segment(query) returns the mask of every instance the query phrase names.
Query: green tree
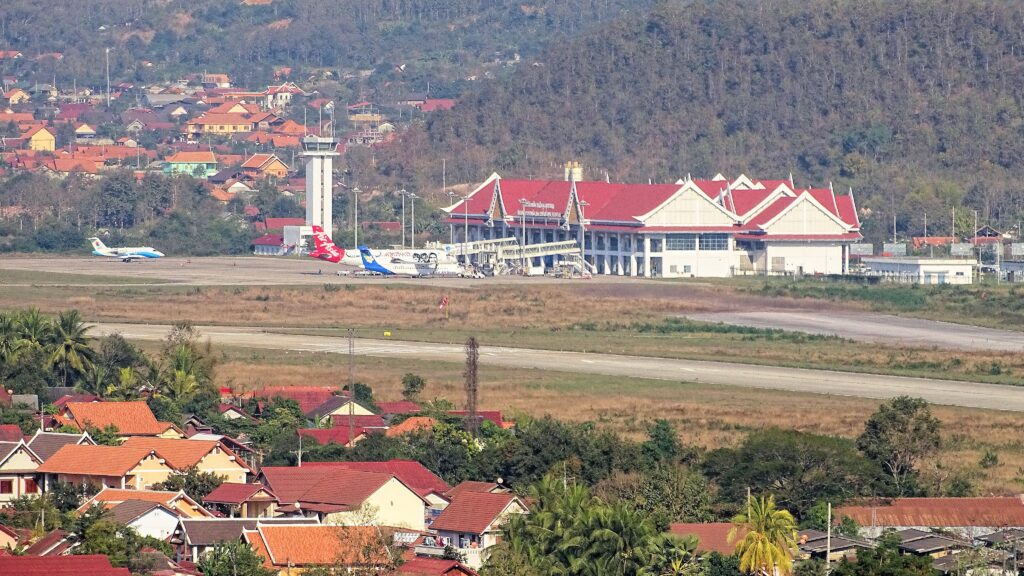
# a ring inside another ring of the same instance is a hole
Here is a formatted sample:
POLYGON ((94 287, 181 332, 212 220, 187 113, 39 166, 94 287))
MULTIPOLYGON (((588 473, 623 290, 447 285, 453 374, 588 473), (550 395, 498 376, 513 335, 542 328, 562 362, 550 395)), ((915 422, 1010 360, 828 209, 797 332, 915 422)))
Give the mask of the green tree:
POLYGON ((169 556, 173 553, 168 543, 154 538, 141 536, 136 530, 110 520, 101 519, 94 522, 86 529, 83 538, 73 550, 73 554, 99 554, 106 555, 114 567, 128 567, 133 573, 147 571, 153 568, 152 559, 141 553, 143 547, 152 547, 169 556))
POLYGON ((90 347, 87 334, 89 327, 84 323, 80 314, 76 309, 59 313, 57 320, 53 324, 53 346, 49 358, 49 364, 60 372, 64 386, 69 386, 69 377, 76 381, 90 370, 95 353, 90 347))
POLYGON ((198 567, 204 576, 273 576, 277 573, 263 567, 264 559, 245 543, 237 540, 217 544, 206 554, 201 557, 198 567))
POLYGON ((112 446, 119 446, 122 444, 120 432, 115 425, 111 424, 102 429, 91 426, 87 426, 87 431, 94 441, 99 445, 112 446))
POLYGON ((762 576, 782 575, 787 576, 792 573, 792 555, 796 548, 796 523, 793 517, 788 511, 776 508, 774 497, 770 495, 751 499, 748 503, 747 510, 733 517, 732 521, 735 526, 729 535, 730 541, 736 541, 736 552, 740 560, 740 570, 747 574, 762 576))
POLYGON ((194 466, 186 470, 184 474, 178 473, 172 474, 163 482, 155 485, 153 489, 160 490, 177 491, 182 490, 196 501, 200 501, 224 482, 224 478, 213 473, 200 471, 194 466))
POLYGON ((595 486, 593 492, 607 502, 623 502, 646 514, 662 530, 667 530, 671 522, 709 522, 714 520, 712 509, 712 492, 706 479, 698 472, 680 465, 659 467, 639 472, 616 472, 595 486))
POLYGON ((402 379, 403 388, 402 393, 403 398, 410 401, 417 401, 420 395, 425 388, 426 382, 422 377, 413 373, 406 373, 402 379))
POLYGON ((941 422, 932 415, 929 404, 924 399, 900 396, 883 403, 875 413, 871 415, 865 424, 864 432, 857 438, 857 446, 866 456, 877 463, 891 479, 896 495, 902 496, 915 491, 918 471, 916 467, 921 460, 934 454, 941 446, 941 422))
POLYGON ((858 452, 853 442, 842 438, 805 433, 791 430, 769 429, 751 432, 738 448, 726 448, 713 451, 706 456, 703 466, 705 473, 720 486, 720 499, 734 504, 736 510, 743 505, 747 489, 761 493, 771 491, 779 504, 791 510, 802 520, 818 502, 832 502, 835 506, 852 497, 873 494, 879 481, 879 475, 875 466, 858 452))

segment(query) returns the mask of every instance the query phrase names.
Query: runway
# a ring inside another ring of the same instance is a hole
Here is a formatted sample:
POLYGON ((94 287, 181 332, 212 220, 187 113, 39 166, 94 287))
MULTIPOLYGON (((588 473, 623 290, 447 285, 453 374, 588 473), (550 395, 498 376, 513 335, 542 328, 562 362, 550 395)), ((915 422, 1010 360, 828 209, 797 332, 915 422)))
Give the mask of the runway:
MULTIPOLYGON (((1009 411, 1024 411, 1024 387, 918 378, 715 362, 482 346, 480 350, 481 365, 642 378, 856 397, 882 399, 900 395, 918 396, 937 404, 1009 411)), ((278 334, 247 327, 197 326, 200 333, 214 344, 239 347, 344 354, 348 354, 348 340, 340 337, 278 334)), ((359 338, 355 342, 355 354, 376 357, 417 358, 458 363, 464 362, 464 349, 458 345, 359 338)), ((101 335, 117 332, 130 339, 156 341, 165 338, 170 326, 129 324, 98 323, 93 325, 92 335, 101 335)))
POLYGON ((803 310, 737 310, 689 314, 685 316, 694 320, 802 332, 825 335, 833 335, 857 341, 885 343, 911 347, 935 347, 962 350, 988 350, 1014 352, 1024 351, 1024 333, 930 320, 866 312, 856 312, 840 310, 819 311, 803 310))

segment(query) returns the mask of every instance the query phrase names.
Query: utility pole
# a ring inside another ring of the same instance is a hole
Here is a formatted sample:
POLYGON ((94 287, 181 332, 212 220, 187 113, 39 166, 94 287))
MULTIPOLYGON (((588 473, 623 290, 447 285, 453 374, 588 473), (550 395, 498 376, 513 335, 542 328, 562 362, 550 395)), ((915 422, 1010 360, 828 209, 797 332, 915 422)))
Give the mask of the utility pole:
POLYGON ((106 105, 109 110, 110 107, 110 72, 109 59, 110 47, 105 48, 106 72, 106 105))
POLYGON ((407 192, 403 189, 399 191, 401 198, 402 223, 401 242, 402 248, 404 249, 406 245, 406 227, 405 204, 405 200, 407 192))
MULTIPOLYGON (((450 221, 449 229, 450 227, 450 244, 454 244, 454 223, 450 221)), ((454 207, 454 197, 457 195, 452 191, 448 191, 447 195, 449 198, 449 205, 454 207)))
POLYGON ((412 249, 415 249, 415 200, 419 197, 414 193, 409 193, 409 197, 411 202, 411 236, 410 241, 412 249))
POLYGON ((359 226, 358 221, 358 194, 360 191, 358 187, 353 188, 353 196, 354 202, 353 201, 354 212, 354 225, 353 229, 354 237, 354 247, 357 251, 359 250, 358 235, 358 230, 359 226))
POLYGON ((464 373, 465 383, 467 419, 466 423, 468 431, 476 438, 479 426, 477 416, 478 382, 478 372, 479 344, 475 337, 470 337, 467 341, 465 346, 466 356, 466 368, 464 373))
POLYGON ((521 245, 523 274, 528 275, 526 252, 525 252, 527 244, 526 217, 526 209, 529 201, 522 197, 519 201, 523 207, 520 212, 520 216, 522 223, 522 241, 521 245))
POLYGON ((446 159, 442 158, 442 191, 446 190, 446 159))
POLYGON ((826 540, 826 553, 825 557, 826 567, 826 574, 829 573, 830 562, 831 544, 832 520, 832 511, 831 502, 829 502, 827 506, 827 522, 826 531, 827 535, 826 540))
POLYGON ((348 340, 349 357, 348 374, 349 405, 348 418, 348 442, 351 444, 354 439, 354 405, 355 401, 354 378, 354 354, 355 350, 354 341, 354 329, 350 328, 347 330, 348 340))

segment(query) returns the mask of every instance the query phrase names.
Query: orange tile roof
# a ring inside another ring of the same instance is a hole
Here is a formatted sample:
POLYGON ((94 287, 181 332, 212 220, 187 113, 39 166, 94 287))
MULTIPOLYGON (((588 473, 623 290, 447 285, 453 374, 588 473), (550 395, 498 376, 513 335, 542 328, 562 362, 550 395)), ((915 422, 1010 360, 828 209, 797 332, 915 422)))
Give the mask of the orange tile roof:
POLYGON ((65 406, 64 414, 67 420, 80 429, 84 430, 88 425, 102 429, 110 425, 115 426, 121 435, 133 435, 158 434, 167 430, 171 424, 158 422, 147 404, 141 401, 132 402, 68 402, 65 406))
POLYGON ((219 443, 215 441, 210 441, 148 437, 133 437, 128 439, 123 443, 124 447, 145 449, 158 452, 166 461, 168 465, 176 470, 183 470, 195 465, 216 447, 219 443))
POLYGON ((214 187, 209 194, 215 199, 222 202, 229 202, 235 198, 236 194, 227 191, 223 189, 218 187, 214 187))
POLYGON ((390 555, 378 528, 369 526, 296 525, 260 525, 254 533, 245 533, 252 540, 262 540, 261 545, 254 546, 258 553, 267 552, 270 566, 285 566, 289 564, 297 566, 341 564, 346 565, 378 565, 390 562, 390 555))
POLYGON ((138 500, 169 505, 181 492, 163 491, 137 490, 106 488, 98 493, 78 508, 79 512, 85 511, 95 504, 103 504, 106 509, 127 500, 138 500))
POLYGON ((252 122, 244 115, 240 113, 231 113, 209 114, 187 121, 189 125, 251 125, 252 122))
POLYGON ((259 153, 258 154, 254 154, 241 165, 241 168, 250 168, 259 169, 275 160, 281 161, 273 154, 259 153))
POLYGON ((396 425, 389 428, 385 433, 386 436, 393 437, 421 430, 431 430, 437 422, 434 418, 417 416, 411 417, 396 425))
POLYGON ((211 164, 217 162, 215 155, 212 151, 180 151, 165 160, 168 162, 175 163, 206 163, 211 164))
MULTIPOLYGON (((730 555, 734 553, 736 548, 736 542, 730 543, 728 539, 728 534, 734 527, 733 523, 723 522, 717 523, 674 523, 670 525, 669 532, 674 535, 685 536, 691 535, 696 537, 698 541, 696 553, 715 552, 725 555, 730 555)), ((739 539, 743 537, 744 532, 740 531, 737 535, 739 539)))
POLYGON ((59 450, 42 464, 36 471, 40 473, 70 474, 92 476, 102 476, 119 477, 124 475, 151 454, 150 450, 142 448, 132 448, 121 446, 66 445, 59 450))

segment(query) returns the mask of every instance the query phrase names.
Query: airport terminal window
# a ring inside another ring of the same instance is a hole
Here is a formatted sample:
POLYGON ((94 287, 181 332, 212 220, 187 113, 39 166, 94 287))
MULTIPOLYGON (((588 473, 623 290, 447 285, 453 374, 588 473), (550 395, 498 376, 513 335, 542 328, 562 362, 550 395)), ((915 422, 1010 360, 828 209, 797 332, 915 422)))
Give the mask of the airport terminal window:
POLYGON ((706 234, 700 236, 699 245, 701 250, 707 250, 711 251, 718 250, 728 250, 729 246, 729 238, 727 234, 706 234))
POLYGON ((662 252, 662 239, 650 239, 650 252, 657 253, 662 252))
POLYGON ((696 249, 696 236, 691 234, 674 234, 666 236, 666 249, 670 251, 691 251, 696 249))

